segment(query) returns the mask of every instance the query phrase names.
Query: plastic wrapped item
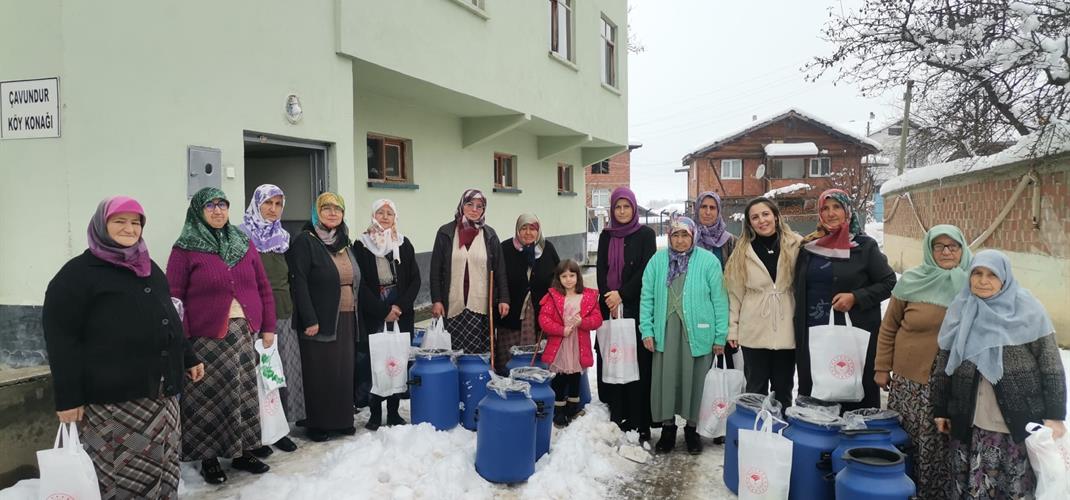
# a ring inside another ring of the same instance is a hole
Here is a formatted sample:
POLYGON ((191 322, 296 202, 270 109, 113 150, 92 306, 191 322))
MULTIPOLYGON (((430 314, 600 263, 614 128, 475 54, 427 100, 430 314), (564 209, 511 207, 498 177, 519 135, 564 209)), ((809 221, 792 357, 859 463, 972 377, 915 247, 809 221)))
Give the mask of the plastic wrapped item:
POLYGON ((522 355, 532 355, 538 352, 542 352, 539 344, 533 344, 531 345, 517 345, 510 348, 510 352, 513 356, 522 355))
POLYGON ((766 395, 755 393, 746 393, 738 395, 734 400, 734 404, 740 405, 745 407, 749 410, 756 414, 763 410, 769 411, 775 417, 780 418, 782 415, 782 409, 780 403, 775 399, 773 394, 766 395))
POLYGON ((787 417, 805 422, 812 425, 824 427, 830 429, 838 429, 843 427, 844 420, 838 416, 829 414, 826 410, 798 406, 794 406, 787 409, 785 413, 787 417))
POLYGON ((827 401, 809 396, 801 395, 796 398, 795 403, 796 406, 816 409, 823 411, 832 415, 839 416, 841 412, 841 406, 839 403, 827 401))
POLYGON ((555 375, 554 373, 548 370, 537 367, 520 367, 510 370, 510 378, 526 381, 540 383, 546 382, 552 379, 555 375))
POLYGON ((437 356, 443 356, 447 355, 452 357, 455 353, 451 349, 431 348, 416 348, 412 350, 412 358, 420 358, 431 359, 437 356))
POLYGON ((531 387, 528 382, 514 379, 510 377, 504 377, 491 373, 491 381, 487 383, 487 390, 491 390, 498 394, 501 398, 506 399, 506 392, 523 392, 529 399, 531 396, 531 387))
POLYGON ((892 419, 899 420, 899 413, 893 410, 874 408, 862 408, 860 409, 852 410, 845 413, 845 418, 849 415, 861 417, 864 421, 885 420, 892 419))
POLYGON ((856 430, 867 429, 866 421, 862 416, 848 412, 842 417, 843 421, 843 430, 856 430))

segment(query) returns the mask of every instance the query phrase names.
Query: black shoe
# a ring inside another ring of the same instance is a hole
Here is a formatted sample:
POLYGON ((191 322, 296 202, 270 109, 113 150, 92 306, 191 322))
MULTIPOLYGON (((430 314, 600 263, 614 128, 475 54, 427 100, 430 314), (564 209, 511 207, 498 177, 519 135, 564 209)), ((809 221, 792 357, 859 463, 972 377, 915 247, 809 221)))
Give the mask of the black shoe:
POLYGON ((703 449, 703 445, 695 427, 689 426, 685 426, 685 441, 688 453, 692 455, 697 455, 701 453, 703 449))
POLYGON ((400 402, 399 396, 395 395, 387 399, 387 419, 386 426, 392 426, 405 425, 408 423, 398 414, 400 402))
POLYGON ((713 443, 716 445, 723 445, 725 442, 725 437, 721 436, 723 437, 717 437, 713 439, 713 443))
POLYGON ((207 484, 220 484, 226 482, 227 477, 218 460, 213 458, 214 459, 202 460, 201 463, 201 468, 200 472, 207 484))
POLYGON ((388 415, 386 423, 387 426, 395 426, 406 425, 407 423, 399 414, 395 413, 396 414, 388 415))
POLYGON ((356 428, 354 427, 348 427, 346 428, 335 431, 339 434, 342 435, 353 436, 356 432, 356 428))
POLYGON ((253 474, 263 474, 270 470, 270 466, 261 461, 251 454, 242 454, 244 455, 233 460, 231 464, 232 468, 252 473, 253 474))
POLYGON ((297 450, 297 445, 287 436, 285 436, 273 444, 275 447, 285 452, 293 452, 297 450))
POLYGON ((677 429, 677 425, 662 425, 661 430, 661 436, 655 446, 655 450, 659 453, 670 453, 675 447, 677 429))
POLYGON ((639 442, 642 443, 651 441, 651 432, 649 428, 638 431, 639 437, 639 442))
POLYGON ((364 426, 364 428, 370 431, 376 431, 380 428, 381 424, 381 418, 376 418, 372 417, 364 426))
POLYGON ((329 435, 327 431, 321 429, 307 428, 306 431, 306 435, 309 440, 316 442, 323 442, 329 440, 329 435))
POLYGON ((251 454, 258 458, 266 458, 274 452, 270 446, 261 446, 261 447, 250 450, 251 454))

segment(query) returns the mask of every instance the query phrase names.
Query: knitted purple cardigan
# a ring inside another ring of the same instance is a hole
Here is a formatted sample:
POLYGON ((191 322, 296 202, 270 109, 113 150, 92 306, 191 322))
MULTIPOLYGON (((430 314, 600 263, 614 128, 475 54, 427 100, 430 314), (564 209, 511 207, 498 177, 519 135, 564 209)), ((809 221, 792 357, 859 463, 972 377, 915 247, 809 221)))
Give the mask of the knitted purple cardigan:
POLYGON ((272 289, 257 251, 250 242, 249 251, 231 268, 216 254, 182 249, 174 246, 168 261, 166 273, 172 296, 181 300, 184 305, 184 325, 187 337, 202 337, 220 339, 226 335, 230 305, 233 299, 237 299, 253 332, 274 332, 276 320, 272 289))

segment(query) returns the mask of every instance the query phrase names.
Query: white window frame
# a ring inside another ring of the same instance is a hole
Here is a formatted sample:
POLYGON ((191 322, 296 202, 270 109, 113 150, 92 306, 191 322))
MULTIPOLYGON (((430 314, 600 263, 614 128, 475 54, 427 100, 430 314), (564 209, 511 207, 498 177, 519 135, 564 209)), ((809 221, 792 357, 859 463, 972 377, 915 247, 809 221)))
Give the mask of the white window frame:
POLYGON ((600 35, 602 42, 600 49, 601 57, 601 77, 602 83, 617 89, 619 76, 617 60, 619 59, 618 27, 603 14, 601 17, 600 30, 600 35), (610 56, 607 59, 607 53, 611 52, 610 56))
POLYGON ((608 208, 611 191, 605 188, 597 188, 592 190, 591 203, 593 208, 608 208))
POLYGON ((810 158, 808 161, 808 167, 807 172, 809 177, 827 177, 831 175, 831 159, 827 157, 821 157, 817 158, 810 158), (828 168, 823 174, 822 171, 822 163, 826 163, 828 168), (815 174, 815 164, 817 166, 817 170, 815 174))
POLYGON ((721 179, 742 179, 743 163, 742 159, 722 159, 721 162, 720 169, 721 179), (736 175, 732 175, 733 169, 738 167, 738 172, 736 175), (726 166, 728 170, 726 174, 726 166))
POLYGON ((558 57, 574 63, 575 59, 574 41, 575 23, 574 0, 548 0, 550 10, 549 23, 550 52, 558 57), (557 35, 557 40, 554 39, 555 31, 557 35))

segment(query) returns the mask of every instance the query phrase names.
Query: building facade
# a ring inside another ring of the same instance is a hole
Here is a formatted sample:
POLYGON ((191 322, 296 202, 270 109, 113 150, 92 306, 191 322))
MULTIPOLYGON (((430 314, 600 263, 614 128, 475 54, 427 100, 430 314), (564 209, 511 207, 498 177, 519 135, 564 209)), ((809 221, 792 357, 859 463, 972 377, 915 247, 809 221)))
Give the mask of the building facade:
POLYGON ((585 167, 584 178, 586 201, 586 205, 588 212, 588 232, 600 232, 608 219, 610 196, 613 190, 619 187, 630 187, 630 153, 642 145, 637 143, 631 143, 627 150, 601 161, 585 167))

